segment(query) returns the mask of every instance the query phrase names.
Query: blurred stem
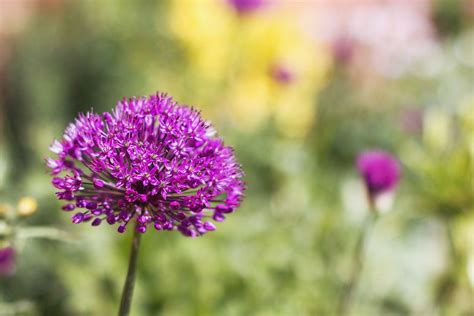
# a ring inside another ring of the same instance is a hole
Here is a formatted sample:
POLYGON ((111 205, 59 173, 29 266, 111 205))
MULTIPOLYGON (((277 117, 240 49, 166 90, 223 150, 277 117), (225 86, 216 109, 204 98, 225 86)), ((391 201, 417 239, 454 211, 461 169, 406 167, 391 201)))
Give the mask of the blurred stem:
POLYGON ((451 256, 451 260, 454 266, 458 265, 459 260, 459 256, 455 243, 453 231, 453 226, 452 222, 449 218, 446 222, 446 237, 448 242, 449 250, 451 256))
POLYGON ((2 312, 0 315, 17 315, 34 314, 35 310, 35 306, 33 302, 23 300, 12 303, 0 303, 0 311, 2 312))
POLYGON ((361 230, 357 239, 353 255, 352 264, 353 264, 352 269, 351 275, 349 280, 343 288, 338 307, 338 311, 337 315, 340 316, 348 315, 353 301, 353 297, 357 288, 360 278, 363 267, 365 247, 370 236, 371 231, 375 223, 378 216, 376 211, 372 208, 369 216, 366 220, 361 230))
POLYGON ((454 309, 455 305, 452 302, 453 296, 459 284, 459 278, 462 278, 462 265, 461 261, 462 259, 456 247, 454 236, 452 219, 447 219, 445 222, 446 238, 448 246, 448 250, 450 257, 450 262, 451 264, 446 272, 445 279, 442 284, 438 289, 438 292, 435 298, 434 304, 439 310, 442 315, 448 314, 450 309, 454 309))
POLYGON ((126 280, 123 288, 120 306, 118 316, 125 316, 129 315, 132 298, 133 294, 137 264, 140 242, 141 233, 139 233, 135 228, 133 237, 131 250, 130 254, 128 270, 126 280))

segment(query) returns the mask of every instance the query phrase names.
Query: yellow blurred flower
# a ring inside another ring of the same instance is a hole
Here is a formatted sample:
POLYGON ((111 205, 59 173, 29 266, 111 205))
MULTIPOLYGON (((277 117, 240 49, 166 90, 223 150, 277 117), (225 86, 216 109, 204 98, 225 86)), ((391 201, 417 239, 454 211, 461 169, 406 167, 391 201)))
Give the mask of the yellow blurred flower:
POLYGON ((28 216, 34 213, 37 209, 37 200, 31 197, 22 197, 18 202, 17 207, 17 211, 18 215, 23 216, 28 216))
POLYGON ((211 0, 189 1, 183 1, 177 0, 172 2, 170 14, 170 26, 175 35, 182 41, 189 54, 189 57, 192 64, 201 75, 206 78, 220 78, 228 62, 227 58, 229 46, 224 44, 230 39, 228 37, 231 32, 233 19, 223 2, 211 0))
POLYGON ((229 109, 232 116, 233 123, 243 129, 248 130, 254 130, 266 120, 268 119, 269 111, 269 101, 270 91, 264 80, 255 76, 249 76, 247 79, 236 81, 228 93, 226 101, 230 107, 229 109))
POLYGON ((290 10, 284 10, 274 7, 258 14, 242 17, 237 16, 224 1, 209 0, 186 2, 177 0, 173 2, 170 16, 171 28, 183 43, 188 54, 189 65, 198 85, 204 85, 203 89, 214 89, 217 95, 214 99, 219 101, 219 108, 215 108, 216 112, 228 111, 228 118, 234 126, 248 132, 254 131, 272 119, 281 133, 289 137, 303 137, 312 125, 315 117, 315 105, 317 95, 324 83, 332 62, 328 53, 324 50, 301 29, 295 14, 290 10), (281 78, 273 71, 283 68, 285 72, 281 78), (217 86, 208 86, 209 82, 217 86))

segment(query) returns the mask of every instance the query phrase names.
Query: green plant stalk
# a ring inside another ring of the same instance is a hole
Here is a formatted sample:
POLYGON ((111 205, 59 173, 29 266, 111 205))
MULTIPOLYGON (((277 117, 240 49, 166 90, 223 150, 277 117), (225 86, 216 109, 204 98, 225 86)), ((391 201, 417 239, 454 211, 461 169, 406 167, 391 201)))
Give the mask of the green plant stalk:
POLYGON ((135 281, 138 257, 140 244, 141 234, 135 228, 134 232, 131 249, 129 261, 128 270, 125 282, 122 293, 120 308, 118 314, 120 316, 128 316, 130 312, 131 302, 132 300, 135 281))
POLYGON ((352 263, 353 265, 349 281, 343 287, 338 306, 338 316, 344 316, 349 314, 352 306, 354 295, 357 289, 363 268, 364 260, 364 254, 367 242, 368 242, 372 229, 378 217, 378 215, 371 202, 370 205, 371 211, 362 228, 357 239, 353 255, 352 263))
POLYGON ((460 287, 462 287, 462 282, 464 278, 469 284, 469 277, 465 268, 466 262, 464 262, 462 255, 457 248, 454 235, 453 222, 453 218, 444 219, 446 238, 450 259, 450 264, 446 272, 445 277, 449 278, 448 287, 440 287, 434 301, 434 306, 439 309, 440 313, 443 315, 455 312, 459 312, 458 308, 453 301, 455 294, 460 287))

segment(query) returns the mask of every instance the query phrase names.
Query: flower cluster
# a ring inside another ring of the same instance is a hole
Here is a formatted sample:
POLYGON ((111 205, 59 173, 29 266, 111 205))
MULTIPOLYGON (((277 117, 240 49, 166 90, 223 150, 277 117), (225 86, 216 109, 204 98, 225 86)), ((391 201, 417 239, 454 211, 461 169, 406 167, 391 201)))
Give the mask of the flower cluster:
POLYGON ((224 146, 223 141, 215 136, 215 132, 211 125, 202 119, 198 111, 186 106, 179 105, 164 93, 147 97, 131 98, 120 101, 113 112, 100 115, 93 113, 82 114, 67 129, 61 141, 54 141, 50 149, 58 155, 58 159, 48 158, 47 163, 54 177, 52 183, 58 190, 57 197, 68 202, 62 208, 66 211, 83 209, 72 217, 73 223, 90 222, 94 227, 105 221, 109 224, 118 224, 118 231, 123 234, 129 221, 135 220, 137 231, 144 233, 151 224, 158 230, 178 230, 186 236, 194 237, 216 229, 210 218, 217 222, 224 221, 225 214, 233 212, 240 204, 244 189, 241 169, 234 156, 232 148, 224 146))
POLYGON ((360 154, 357 159, 357 167, 365 182, 369 195, 372 197, 384 192, 390 191, 396 188, 400 179, 400 167, 398 161, 390 154, 381 150, 374 150, 370 151, 367 151, 360 154))

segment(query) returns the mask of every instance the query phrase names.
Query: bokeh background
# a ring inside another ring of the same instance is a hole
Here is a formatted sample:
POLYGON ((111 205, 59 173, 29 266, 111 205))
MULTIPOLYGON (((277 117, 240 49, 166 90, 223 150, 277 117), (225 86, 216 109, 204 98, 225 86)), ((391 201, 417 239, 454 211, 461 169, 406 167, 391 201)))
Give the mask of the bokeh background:
POLYGON ((166 91, 181 103, 197 106, 234 149, 246 173, 247 195, 243 206, 204 238, 190 239, 175 233, 148 232, 143 239, 132 315, 337 315, 335 306, 350 272, 355 239, 368 212, 363 186, 353 162, 359 152, 376 147, 390 152, 399 159, 404 172, 391 209, 380 218, 366 246, 364 267, 351 315, 474 316, 474 170, 474 2, 470 0, 274 0, 241 9, 229 0, 112 1, 0 0, 0 217, 0 247, 15 246, 14 268, 0 276, 0 315, 115 315, 127 266, 131 234, 118 235, 113 227, 70 224, 70 215, 60 211, 44 162, 50 144, 81 111, 109 111, 121 97, 166 91), (27 196, 38 211, 18 213, 17 202, 27 196))

